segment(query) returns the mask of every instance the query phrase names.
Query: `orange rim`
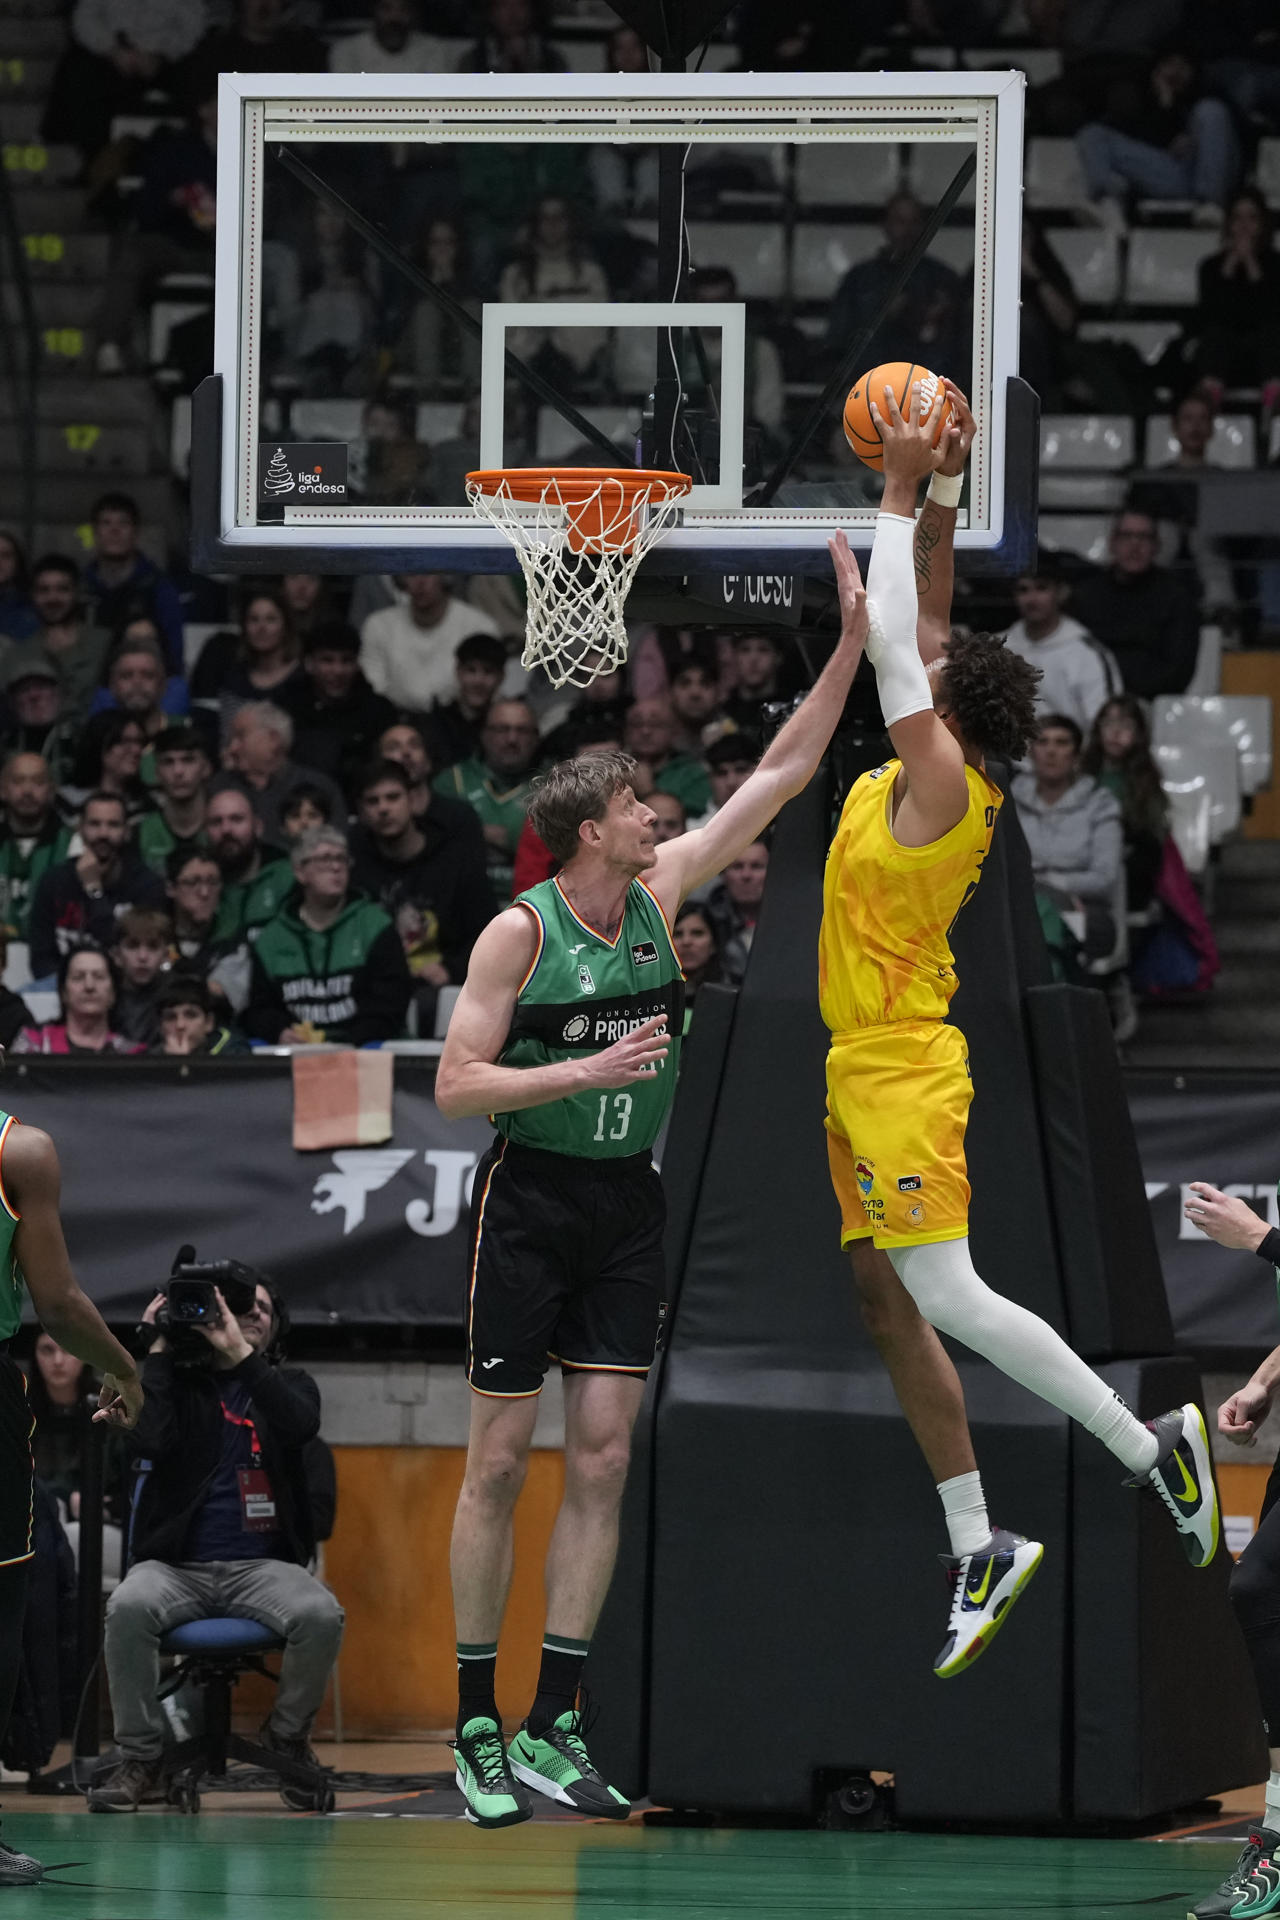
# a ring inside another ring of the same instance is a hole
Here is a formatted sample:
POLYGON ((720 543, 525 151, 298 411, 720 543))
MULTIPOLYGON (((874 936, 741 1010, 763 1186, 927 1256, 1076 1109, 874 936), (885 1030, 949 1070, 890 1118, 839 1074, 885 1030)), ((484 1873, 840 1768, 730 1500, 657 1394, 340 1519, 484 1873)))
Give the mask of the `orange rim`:
POLYGON ((537 504, 550 483, 557 483, 563 505, 586 504, 604 482, 616 482, 623 501, 644 490, 663 484, 668 494, 682 495, 691 489, 693 482, 690 476, 675 471, 623 469, 521 467, 517 468, 473 471, 466 475, 467 483, 486 493, 498 494, 504 486, 514 500, 537 504))
POLYGON ((551 503, 564 507, 568 515, 567 546, 575 555, 630 554, 640 533, 640 512, 650 494, 657 492, 662 503, 691 491, 692 477, 678 472, 655 470, 533 467, 474 471, 466 475, 467 486, 494 498, 506 497, 523 504, 543 505, 552 489, 551 503))

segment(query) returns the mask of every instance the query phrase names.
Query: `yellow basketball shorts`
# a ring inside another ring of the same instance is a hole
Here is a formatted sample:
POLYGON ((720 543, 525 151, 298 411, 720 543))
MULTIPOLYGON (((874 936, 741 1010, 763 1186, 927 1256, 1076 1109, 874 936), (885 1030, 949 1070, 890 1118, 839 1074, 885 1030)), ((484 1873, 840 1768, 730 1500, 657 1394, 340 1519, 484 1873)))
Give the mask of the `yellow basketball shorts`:
POLYGON ((936 1021, 898 1022, 834 1036, 827 1060, 828 1112, 826 1122, 830 1170, 842 1217, 841 1246, 870 1236, 877 1247, 909 1246, 966 1237, 970 1196, 964 1145, 972 1088, 966 1041, 960 1031, 936 1021))

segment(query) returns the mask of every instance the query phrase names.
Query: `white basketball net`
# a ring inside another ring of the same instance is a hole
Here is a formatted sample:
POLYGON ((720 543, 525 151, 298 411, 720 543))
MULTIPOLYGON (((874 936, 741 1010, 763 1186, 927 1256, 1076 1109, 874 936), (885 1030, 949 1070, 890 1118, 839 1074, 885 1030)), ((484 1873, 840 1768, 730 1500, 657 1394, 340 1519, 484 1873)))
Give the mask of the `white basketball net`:
POLYGON ((490 489, 468 477, 467 492, 471 506, 498 527, 514 548, 526 583, 527 616, 526 641, 520 662, 526 671, 542 667, 553 686, 584 686, 625 663, 629 643, 623 614, 639 562, 676 520, 680 499, 691 483, 673 476, 656 477, 641 486, 606 477, 588 488, 567 469, 562 480, 551 474, 537 499, 516 499, 506 479, 490 489))

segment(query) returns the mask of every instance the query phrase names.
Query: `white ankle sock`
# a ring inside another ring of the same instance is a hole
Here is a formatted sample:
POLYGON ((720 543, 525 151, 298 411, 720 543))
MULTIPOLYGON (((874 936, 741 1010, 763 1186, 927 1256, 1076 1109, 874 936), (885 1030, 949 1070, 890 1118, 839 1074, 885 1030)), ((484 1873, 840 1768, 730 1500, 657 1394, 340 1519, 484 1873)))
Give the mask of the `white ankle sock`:
POLYGON ((1270 1773, 1266 1789, 1264 1819, 1263 1823, 1270 1832, 1280 1831, 1280 1770, 1273 1769, 1270 1773))
POLYGON ((992 1535, 979 1473, 975 1470, 936 1484, 943 1504, 952 1555, 958 1557, 981 1551, 987 1544, 992 1535))
POLYGON ((1134 1474, 1146 1472, 1155 1464, 1159 1449, 1155 1435, 1135 1416, 1113 1392, 1108 1391, 1096 1413, 1083 1423, 1089 1433, 1096 1437, 1134 1474))

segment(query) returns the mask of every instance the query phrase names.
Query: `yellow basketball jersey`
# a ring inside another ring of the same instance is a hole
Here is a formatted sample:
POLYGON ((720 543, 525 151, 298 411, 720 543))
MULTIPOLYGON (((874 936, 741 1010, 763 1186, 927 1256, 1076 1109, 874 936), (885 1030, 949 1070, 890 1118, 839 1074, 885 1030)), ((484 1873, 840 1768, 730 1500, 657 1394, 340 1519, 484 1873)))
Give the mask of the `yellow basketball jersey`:
POLYGON ((957 914, 979 881, 1003 795, 984 773, 966 765, 969 806, 963 819, 940 840, 919 848, 900 846, 889 825, 893 788, 902 763, 897 758, 859 778, 848 796, 827 860, 824 883, 824 911, 819 941, 820 1001, 824 1021, 834 1034, 895 1022, 943 1019, 957 984, 948 935, 957 914))

